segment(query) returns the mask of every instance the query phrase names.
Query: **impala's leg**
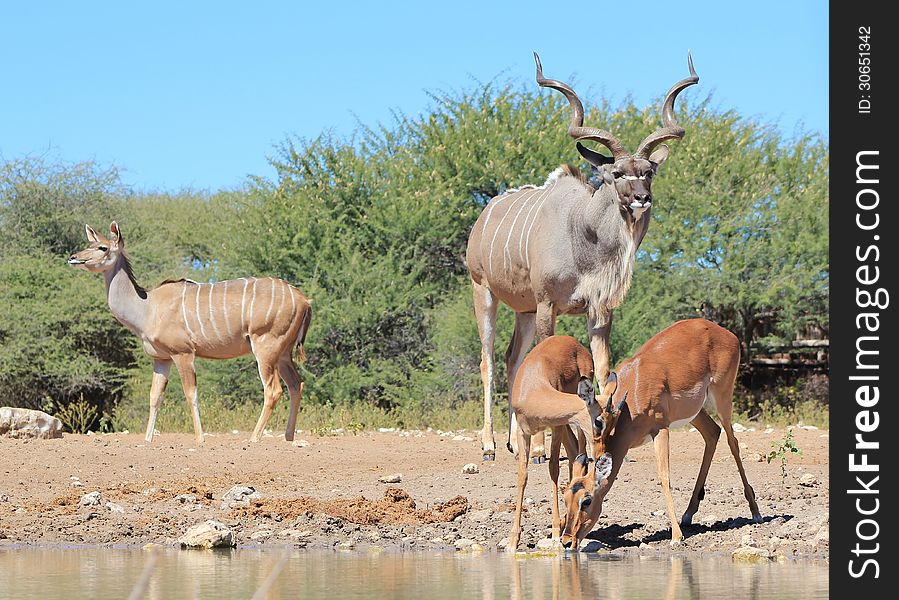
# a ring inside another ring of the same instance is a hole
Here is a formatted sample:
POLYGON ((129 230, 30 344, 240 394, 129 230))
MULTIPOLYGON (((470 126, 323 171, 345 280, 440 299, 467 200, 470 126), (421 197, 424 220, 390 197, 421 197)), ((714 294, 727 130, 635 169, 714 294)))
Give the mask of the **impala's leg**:
POLYGON ((683 535, 676 519, 673 499, 670 488, 669 455, 669 430, 665 428, 659 431, 653 438, 659 476, 666 502, 668 512, 672 527, 672 537, 671 544, 674 545, 682 541, 683 535))
POLYGON ((167 383, 172 364, 172 360, 154 360, 153 377, 151 386, 149 406, 150 410, 145 437, 146 442, 152 442, 155 429, 155 425, 167 383))
POLYGON ((559 509, 559 484, 558 484, 560 468, 559 464, 560 450, 563 439, 567 438, 568 425, 552 428, 551 450, 549 464, 549 472, 552 484, 553 497, 552 502, 552 539, 558 543, 561 533, 561 529, 559 509))
POLYGON ((521 531, 521 519, 523 503, 528 476, 528 458, 531 440, 531 436, 518 429, 519 452, 518 457, 518 475, 517 488, 516 509, 508 548, 513 551, 517 550, 521 531))
POLYGON ((597 385, 601 388, 604 386, 610 370, 609 341, 612 322, 612 312, 608 310, 598 310, 595 315, 591 310, 587 320, 587 330, 594 367, 594 374, 597 385))
POLYGON ((194 365, 194 354, 183 354, 172 357, 181 378, 183 391, 190 408, 194 427, 196 443, 199 445, 204 442, 202 427, 199 414, 196 375, 194 365))
MULTIPOLYGON (((536 322, 534 313, 515 313, 515 326, 512 339, 505 355, 508 378, 508 398, 509 402, 508 413, 510 415, 508 441, 514 454, 517 449, 517 425, 514 413, 511 408, 512 389, 518 370, 534 339, 536 322)), ((542 440, 538 448, 534 447, 531 454, 535 454, 539 451, 540 460, 534 462, 543 462, 544 451, 542 440)))
POLYGON ((481 342, 481 361, 480 365, 481 377, 484 390, 484 424, 481 434, 483 460, 490 461, 495 460, 495 444, 493 436, 492 407, 492 396, 494 388, 494 348, 497 301, 495 295, 485 286, 472 282, 473 288, 474 309, 481 342))
POLYGON ((282 356, 278 366, 278 370, 288 389, 291 401, 285 435, 285 441, 292 441, 295 436, 297 416, 304 386, 302 378, 297 370, 290 353, 288 353, 282 356))
POLYGON ((704 487, 711 462, 715 452, 721 429, 708 414, 705 409, 701 409, 691 423, 701 434, 705 443, 705 447, 699 472, 689 504, 680 521, 681 526, 687 526, 692 523, 692 519, 698 509, 699 505, 705 494, 704 487))
POLYGON ((733 380, 722 385, 712 382, 709 391, 713 398, 732 454, 735 460, 744 488, 744 495, 749 504, 754 522, 759 523, 763 521, 759 511, 754 491, 747 479, 740 455, 739 444, 732 427, 732 402, 733 380))
MULTIPOLYGON (((538 343, 554 334, 556 315, 554 305, 550 302, 542 302, 538 304, 535 320, 536 338, 538 343)), ((545 430, 541 429, 533 435, 532 446, 530 453, 532 461, 536 464, 540 464, 546 461, 545 438, 545 430)))
POLYGON ((251 442, 258 442, 271 415, 275 407, 283 392, 276 370, 276 364, 260 353, 256 355, 259 374, 264 388, 264 405, 261 413, 250 439, 251 442))

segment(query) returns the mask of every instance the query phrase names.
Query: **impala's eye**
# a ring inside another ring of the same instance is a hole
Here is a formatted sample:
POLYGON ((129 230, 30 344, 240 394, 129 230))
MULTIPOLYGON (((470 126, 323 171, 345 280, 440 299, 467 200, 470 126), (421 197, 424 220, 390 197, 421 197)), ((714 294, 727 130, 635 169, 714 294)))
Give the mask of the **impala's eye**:
POLYGON ((590 496, 585 496, 580 502, 580 506, 582 510, 588 509, 592 501, 592 497, 590 496))

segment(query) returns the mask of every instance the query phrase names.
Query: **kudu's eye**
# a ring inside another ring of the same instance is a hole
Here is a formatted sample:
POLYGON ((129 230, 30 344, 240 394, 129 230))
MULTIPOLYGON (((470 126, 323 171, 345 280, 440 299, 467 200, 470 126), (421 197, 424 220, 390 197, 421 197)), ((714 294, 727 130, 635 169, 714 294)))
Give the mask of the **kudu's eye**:
POLYGON ((623 172, 617 171, 613 171, 612 174, 615 179, 618 179, 623 176, 623 172))
POLYGON ((108 251, 108 247, 106 246, 98 246, 98 250, 104 252, 108 251))

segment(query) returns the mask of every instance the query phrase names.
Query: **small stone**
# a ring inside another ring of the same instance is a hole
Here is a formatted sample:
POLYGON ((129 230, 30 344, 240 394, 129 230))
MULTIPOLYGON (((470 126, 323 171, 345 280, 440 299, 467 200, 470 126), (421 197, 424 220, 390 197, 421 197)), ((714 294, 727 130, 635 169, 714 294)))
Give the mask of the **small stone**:
POLYGON ((719 517, 714 514, 710 514, 702 517, 699 522, 705 525, 713 525, 719 521, 719 517))
POLYGON ((753 547, 757 545, 751 534, 744 534, 741 538, 741 546, 748 547, 753 547))
POLYGON ((9 496, 5 494, 0 494, 0 502, 9 502, 9 496))
POLYGON ((748 453, 745 458, 745 462, 763 462, 764 460, 761 454, 757 453, 748 453))
POLYGON ((297 439, 299 440, 294 440, 292 443, 293 446, 302 448, 310 446, 310 442, 304 439, 297 439))
POLYGON ((273 535, 273 532, 270 530, 262 529, 257 531, 250 535, 250 539, 254 541, 263 541, 267 539, 273 535))
POLYGON ((666 511, 664 510, 657 510, 652 512, 652 515, 657 517, 661 517, 666 515, 666 511))
POLYGON ((492 519, 495 521, 498 521, 506 523, 511 523, 514 517, 514 515, 510 512, 497 512, 492 515, 492 519))
POLYGON ((462 467, 462 474, 475 474, 479 473, 479 468, 477 464, 473 463, 468 463, 462 467))
POLYGON ((228 547, 236 546, 236 541, 230 528, 223 523, 212 520, 208 520, 205 522, 194 526, 188 529, 177 541, 183 548, 199 548, 228 547))
POLYGON ((768 427, 762 432, 765 434, 770 434, 774 432, 774 428, 768 427))
POLYGON ((496 546, 498 550, 504 550, 508 547, 510 542, 510 538, 508 537, 504 537, 498 542, 496 546))
POLYGON ((735 550, 732 554, 732 560, 736 562, 767 562, 773 559, 773 556, 769 550, 762 548, 744 546, 735 550))
POLYGON ((126 511, 121 505, 111 502, 106 502, 104 506, 112 512, 122 514, 126 511))
POLYGON ((248 508, 253 500, 263 497, 253 487, 247 486, 234 486, 227 492, 222 497, 221 509, 238 508, 248 508))
POLYGON ((560 542, 551 538, 542 538, 537 542, 536 547, 538 550, 542 550, 547 551, 561 548, 560 542))
POLYGON ((535 501, 534 500, 533 498, 527 497, 526 499, 525 497, 523 504, 528 506, 533 505, 535 501))
POLYGON ((99 505, 101 502, 101 492, 97 491, 88 493, 82 496, 79 502, 81 506, 90 506, 99 505))
POLYGON ((457 550, 466 550, 472 545, 476 543, 476 541, 472 539, 466 538, 461 538, 456 540, 454 545, 457 550))
POLYGON ((819 483, 817 478, 814 474, 810 473, 806 473, 802 475, 799 481, 800 485, 807 487, 814 487, 819 483))
POLYGON ((581 540, 578 548, 580 552, 598 552, 604 549, 605 547, 600 541, 585 538, 581 540))
POLYGON ((474 522, 480 523, 489 520, 492 514, 492 511, 488 509, 472 511, 468 512, 468 519, 474 522))
POLYGON ((746 427, 739 423, 735 422, 733 423, 732 424, 732 428, 735 433, 739 433, 744 432, 746 431, 746 427))
POLYGON ((351 541, 347 541, 339 543, 334 548, 339 551, 350 551, 355 550, 356 546, 355 542, 350 540, 351 541))
POLYGON ((382 483, 387 483, 391 484, 396 483, 400 483, 402 480, 402 474, 398 473, 394 473, 396 474, 385 475, 378 478, 378 481, 382 483))
POLYGON ((70 482, 70 486, 74 488, 80 488, 84 487, 84 485, 81 481, 77 480, 70 482))
POLYGON ((195 504, 197 501, 197 497, 193 494, 181 494, 176 496, 175 496, 174 500, 179 502, 183 504, 195 504))

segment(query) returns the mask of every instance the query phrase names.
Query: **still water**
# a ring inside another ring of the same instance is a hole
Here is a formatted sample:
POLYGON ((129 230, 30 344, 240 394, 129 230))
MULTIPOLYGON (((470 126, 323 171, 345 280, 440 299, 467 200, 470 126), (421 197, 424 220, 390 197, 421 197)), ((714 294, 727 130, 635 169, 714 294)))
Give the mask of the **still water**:
POLYGON ((339 598, 343 600, 367 598, 403 598, 433 600, 548 598, 591 598, 639 600, 710 599, 826 599, 828 590, 827 567, 807 562, 754 565, 734 564, 727 558, 613 558, 596 556, 516 558, 503 554, 290 552, 244 549, 221 552, 164 550, 154 556, 148 551, 126 549, 60 548, 0 548, 0 599, 63 597, 67 600, 128 598, 151 559, 155 561, 141 597, 150 599, 209 598, 252 598, 275 570, 266 598, 339 598))

